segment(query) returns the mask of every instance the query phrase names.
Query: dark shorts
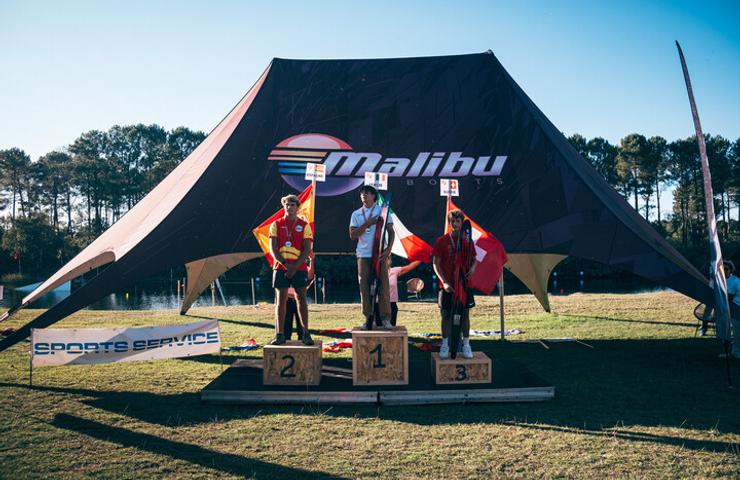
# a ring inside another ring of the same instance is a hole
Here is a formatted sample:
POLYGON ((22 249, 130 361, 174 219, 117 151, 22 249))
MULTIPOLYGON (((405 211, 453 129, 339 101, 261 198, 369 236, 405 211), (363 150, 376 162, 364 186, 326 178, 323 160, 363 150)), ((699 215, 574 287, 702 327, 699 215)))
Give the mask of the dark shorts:
MULTIPOLYGON (((442 311, 447 311, 451 310, 453 302, 452 294, 440 289, 438 297, 438 306, 442 311)), ((471 308, 475 306, 474 294, 469 293, 466 308, 471 308)))
POLYGON ((291 279, 285 278, 286 270, 274 270, 273 275, 273 288, 280 289, 286 289, 292 286, 293 288, 298 289, 306 287, 309 283, 308 276, 306 271, 296 271, 291 279))

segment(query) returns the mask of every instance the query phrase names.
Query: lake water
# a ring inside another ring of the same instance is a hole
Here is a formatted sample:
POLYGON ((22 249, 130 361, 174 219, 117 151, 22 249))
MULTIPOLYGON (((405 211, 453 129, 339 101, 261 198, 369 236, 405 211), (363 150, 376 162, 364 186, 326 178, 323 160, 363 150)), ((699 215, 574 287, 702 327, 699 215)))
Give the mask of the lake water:
MULTIPOLYGON (((111 294, 92 304, 87 308, 97 310, 129 310, 174 309, 179 307, 176 282, 143 282, 123 291, 111 294)), ((634 293, 648 291, 656 291, 666 289, 638 277, 621 278, 565 279, 552 277, 548 286, 548 291, 552 295, 567 295, 580 292, 587 293, 634 293)), ((256 302, 274 302, 274 293, 268 280, 257 278, 254 283, 254 298, 252 292, 252 280, 221 282, 223 296, 227 305, 250 305, 256 302)), ((326 289, 321 288, 323 282, 319 279, 317 288, 310 287, 309 296, 309 303, 359 303, 359 293, 356 285, 327 285, 326 289)), ((32 303, 31 308, 49 308, 63 299, 69 293, 53 292, 32 303)), ((13 305, 27 293, 16 292, 12 287, 6 286, 4 297, 0 304, 7 308, 13 305)), ((506 294, 520 294, 529 292, 519 281, 507 275, 505 287, 506 294)), ((425 279, 426 286, 419 296, 423 300, 435 300, 438 288, 435 279, 425 279)), ((193 306, 212 306, 212 297, 210 289, 206 289, 193 306)), ((399 292, 402 301, 406 299, 405 282, 399 282, 399 292)), ((224 305, 221 295, 216 291, 214 297, 216 305, 224 305)), ((499 295, 496 290, 492 295, 499 295)))

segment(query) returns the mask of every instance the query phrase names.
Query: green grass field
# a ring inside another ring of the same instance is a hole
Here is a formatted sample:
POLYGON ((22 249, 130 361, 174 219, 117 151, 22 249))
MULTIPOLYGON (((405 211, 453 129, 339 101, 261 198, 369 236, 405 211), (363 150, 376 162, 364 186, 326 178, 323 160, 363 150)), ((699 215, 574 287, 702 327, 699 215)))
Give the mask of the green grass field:
MULTIPOLYGON (((452 479, 457 478, 561 477, 674 478, 740 478, 740 361, 732 362, 735 388, 729 390, 717 340, 695 337, 694 301, 672 292, 626 295, 575 295, 551 298, 554 314, 544 314, 532 296, 507 296, 507 327, 525 331, 504 344, 495 339, 472 339, 473 348, 494 357, 518 360, 556 387, 556 399, 543 403, 386 407, 330 407, 314 405, 286 407, 215 406, 200 404, 198 392, 221 372, 218 355, 176 360, 34 369, 34 388, 28 388, 28 342, 0 354, 0 478, 154 477, 241 478, 387 477, 452 479), (519 340, 568 336, 588 342, 594 349, 575 343, 551 344, 549 349, 519 340)), ((59 323, 57 327, 98 327, 158 325, 196 321, 193 316, 219 318, 226 347, 253 337, 263 344, 272 336, 271 305, 257 307, 197 308, 184 318, 171 311, 82 311, 59 323)), ((311 329, 359 324, 358 305, 311 305, 311 329)), ((398 322, 408 327, 410 333, 440 331, 433 303, 401 303, 398 322)), ((481 298, 472 318, 475 329, 498 329, 498 300, 481 298)), ((25 310, 2 326, 20 326, 40 312, 25 310)), ((226 364, 245 354, 224 354, 226 364)), ((261 357, 260 350, 248 356, 261 357)))

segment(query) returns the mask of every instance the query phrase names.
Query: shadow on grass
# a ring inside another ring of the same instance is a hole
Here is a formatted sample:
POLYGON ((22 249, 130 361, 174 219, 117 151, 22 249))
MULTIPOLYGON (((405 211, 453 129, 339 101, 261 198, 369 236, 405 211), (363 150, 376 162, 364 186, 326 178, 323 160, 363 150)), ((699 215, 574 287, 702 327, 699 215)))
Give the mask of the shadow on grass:
MULTIPOLYGON (((286 413, 348 417, 380 418, 420 425, 493 424, 512 424, 535 429, 564 430, 591 435, 612 436, 637 441, 681 445, 695 450, 737 451, 737 444, 718 441, 701 441, 679 436, 661 436, 627 431, 630 426, 671 427, 740 434, 740 362, 732 362, 734 390, 728 388, 724 362, 716 357, 720 350, 718 343, 709 339, 693 338, 668 340, 586 340, 594 349, 573 343, 551 343, 549 351, 537 344, 506 342, 491 340, 472 340, 473 348, 484 352, 494 359, 492 374, 496 375, 496 358, 510 360, 528 365, 533 372, 556 387, 555 400, 542 403, 451 405, 391 407, 328 407, 324 405, 294 406, 230 406, 202 405, 197 393, 166 395, 147 392, 103 391, 68 388, 32 387, 37 390, 59 392, 90 397, 79 400, 94 407, 156 424, 173 425, 208 423, 215 417, 225 420, 286 413)), ((25 385, 3 384, 7 386, 29 388, 25 385)))
POLYGON ((623 318, 606 317, 590 315, 584 315, 562 313, 558 314, 551 314, 555 317, 571 317, 592 319, 613 322, 641 324, 667 326, 685 327, 695 329, 697 328, 697 323, 675 322, 654 321, 646 320, 623 319, 623 318))
POLYGON ((565 433, 575 433, 604 438, 612 438, 634 442, 661 443, 699 451, 709 451, 723 453, 728 451, 732 452, 737 450, 737 445, 732 443, 726 442, 706 440, 697 440, 680 437, 672 437, 661 435, 657 435, 640 432, 634 432, 613 428, 598 430, 592 430, 567 428, 548 425, 542 425, 517 422, 502 422, 502 423, 524 428, 547 431, 553 431, 565 433))
POLYGON ((306 470, 286 467, 237 455, 214 451, 192 444, 169 440, 156 436, 109 425, 67 414, 56 414, 51 424, 56 427, 75 432, 100 440, 117 444, 123 447, 127 447, 143 450, 181 460, 207 468, 218 470, 225 473, 246 478, 283 478, 287 479, 304 478, 342 478, 323 473, 310 472, 306 470))

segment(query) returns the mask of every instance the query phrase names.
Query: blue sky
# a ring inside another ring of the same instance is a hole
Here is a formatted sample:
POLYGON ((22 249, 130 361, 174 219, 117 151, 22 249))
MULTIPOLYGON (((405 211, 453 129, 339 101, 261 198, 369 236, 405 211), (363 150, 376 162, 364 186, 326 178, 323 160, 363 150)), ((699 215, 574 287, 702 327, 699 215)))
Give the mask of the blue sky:
POLYGON ((679 39, 686 54, 704 130, 734 139, 740 137, 740 1, 505 2, 377 1, 372 2, 126 1, 0 1, 0 148, 20 147, 34 158, 69 144, 83 131, 108 128, 115 124, 156 123, 170 129, 181 125, 208 132, 229 111, 273 58, 356 58, 417 56, 480 52, 490 49, 556 126, 568 135, 578 132, 588 137, 603 136, 614 143, 631 132, 663 136, 670 140, 694 133, 674 41, 679 39))

